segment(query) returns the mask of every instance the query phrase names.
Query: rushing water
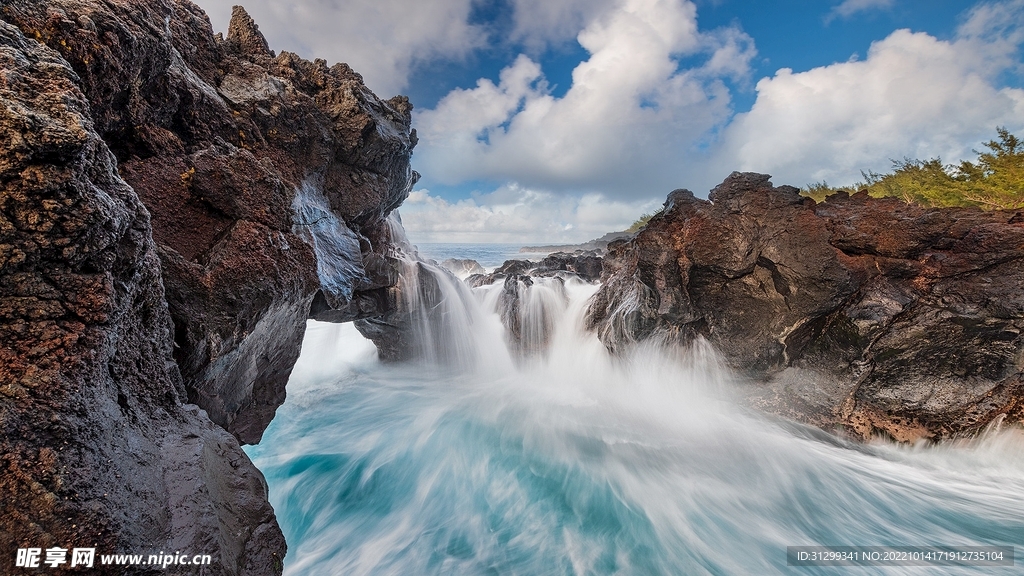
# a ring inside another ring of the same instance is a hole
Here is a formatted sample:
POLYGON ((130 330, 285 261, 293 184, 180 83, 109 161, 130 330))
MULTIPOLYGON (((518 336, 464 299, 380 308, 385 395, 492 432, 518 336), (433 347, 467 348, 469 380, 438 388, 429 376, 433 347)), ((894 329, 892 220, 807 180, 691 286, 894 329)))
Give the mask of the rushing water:
MULTIPOLYGON (((1021 574, 1021 566, 1001 568, 837 567, 787 568, 787 545, 1024 545, 1024 432, 1008 429, 971 442, 911 447, 884 443, 852 444, 812 429, 746 411, 731 400, 734 383, 706 344, 678 351, 649 344, 615 359, 581 325, 586 300, 597 287, 545 279, 529 288, 516 313, 539 346, 516 345, 502 324, 502 286, 481 288, 469 297, 469 312, 457 316, 460 346, 472 346, 474 354, 396 365, 380 364, 373 347, 350 326, 310 322, 300 358, 288 386, 288 397, 258 446, 246 449, 268 479, 271 499, 289 544, 285 574, 645 575, 668 574, 1021 574)), ((469 293, 443 279, 440 286, 454 303, 469 293)))

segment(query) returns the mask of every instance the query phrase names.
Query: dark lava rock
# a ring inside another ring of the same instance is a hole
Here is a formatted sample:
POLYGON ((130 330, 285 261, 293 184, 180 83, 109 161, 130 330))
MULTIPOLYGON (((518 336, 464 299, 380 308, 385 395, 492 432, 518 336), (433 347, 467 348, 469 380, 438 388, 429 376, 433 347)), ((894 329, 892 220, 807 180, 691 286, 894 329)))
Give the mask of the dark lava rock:
POLYGON ((471 259, 457 259, 451 258, 443 261, 440 265, 458 276, 467 276, 485 273, 485 269, 476 261, 471 259))
POLYGON ((587 282, 595 282, 600 279, 603 268, 603 258, 595 251, 578 251, 571 253, 557 252, 549 255, 537 263, 527 260, 507 260, 490 274, 481 272, 472 274, 465 278, 465 283, 473 288, 490 285, 499 282, 504 282, 507 278, 515 276, 523 276, 546 277, 551 276, 568 277, 575 276, 587 282))
POLYGON ((594 282, 600 279, 603 268, 603 258, 595 251, 578 251, 574 253, 557 252, 549 255, 539 262, 533 273, 541 275, 551 272, 566 271, 577 274, 580 278, 589 282, 594 282))
POLYGON ((525 357, 545 352, 556 327, 555 322, 557 315, 550 307, 551 303, 532 291, 541 289, 553 289, 557 298, 563 306, 569 302, 564 287, 564 281, 561 277, 539 280, 548 284, 544 287, 537 286, 533 277, 526 275, 512 275, 505 278, 498 301, 499 316, 506 329, 506 336, 509 347, 518 357, 525 357))
POLYGON ((495 269, 494 273, 507 276, 512 275, 525 275, 534 269, 535 265, 532 261, 526 260, 507 260, 499 267, 495 269))
POLYGON ((15 0, 4 3, 0 17, 60 53, 76 72, 96 131, 117 157, 120 175, 132 186, 150 213, 174 329, 175 354, 189 398, 244 443, 256 443, 285 396, 285 385, 300 348, 306 318, 315 295, 321 296, 314 317, 343 321, 383 313, 381 291, 396 281, 393 263, 388 263, 388 214, 405 199, 416 177, 408 162, 417 137, 410 129, 411 106, 404 96, 380 101, 347 65, 305 60, 285 51, 276 56, 243 8, 235 6, 226 39, 214 36, 207 16, 188 0, 15 0), (331 221, 305 219, 310 213, 320 213, 331 221))
POLYGON ((505 275, 487 274, 481 274, 472 274, 464 279, 464 283, 471 288, 477 288, 490 285, 501 279, 503 280, 506 276, 505 275))
MULTIPOLYGON (((266 495, 266 483, 233 437, 194 405, 184 404, 186 394, 172 354, 172 325, 161 281, 161 269, 147 211, 132 188, 119 176, 115 158, 97 132, 79 77, 61 55, 0 20, 0 446, 0 573, 13 574, 16 547, 95 547, 98 554, 190 551, 214 555, 206 574, 281 574, 285 543, 266 495)), ((49 22, 79 30, 85 19, 66 21, 54 14, 49 22)), ((98 568, 82 574, 142 573, 98 568)), ((5 3, 2 14, 7 18, 13 6, 5 3)), ((41 29, 28 31, 31 36, 43 36, 41 29)))
POLYGON ((890 199, 840 193, 818 205, 789 186, 772 187, 767 175, 734 173, 703 201, 684 190, 671 193, 664 210, 632 241, 611 246, 605 261, 604 283, 591 305, 587 321, 611 350, 659 332, 685 342, 699 336, 711 341, 731 365, 767 385, 757 387, 751 400, 762 407, 824 427, 844 426, 862 438, 879 431, 901 440, 945 437, 972 432, 997 420, 1019 421, 1024 413, 1024 289, 1024 224, 1016 213, 958 209, 926 209, 890 199))

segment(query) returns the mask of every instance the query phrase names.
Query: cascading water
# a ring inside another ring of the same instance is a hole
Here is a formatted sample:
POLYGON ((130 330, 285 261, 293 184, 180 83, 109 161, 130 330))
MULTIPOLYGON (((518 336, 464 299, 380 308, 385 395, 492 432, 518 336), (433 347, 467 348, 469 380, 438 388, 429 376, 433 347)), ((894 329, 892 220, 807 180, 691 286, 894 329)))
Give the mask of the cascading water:
MULTIPOLYGON (((268 479, 271 497, 289 544, 286 575, 552 574, 1020 574, 1020 568, 787 568, 787 545, 1024 545, 1024 433, 1017 429, 994 431, 978 440, 932 446, 850 443, 819 431, 750 412, 731 400, 735 383, 706 343, 683 350, 646 342, 614 358, 583 325, 584 310, 596 287, 571 280, 535 279, 533 286, 496 284, 473 292, 429 264, 413 263, 402 278, 436 283, 425 292, 437 291, 415 329, 425 348, 419 360, 394 364, 379 363, 374 348, 349 325, 311 323, 289 386, 289 398, 259 444, 247 449, 268 479), (521 324, 518 338, 506 328, 513 318, 521 324), (508 307, 511 289, 516 297, 514 315, 508 307)), ((421 306, 422 285, 416 285, 404 306, 421 306)))
POLYGON ((505 328, 505 342, 512 354, 520 359, 546 352, 558 322, 563 319, 568 305, 568 297, 563 279, 558 277, 535 278, 513 274, 501 282, 479 288, 483 296, 483 304, 485 309, 497 314, 505 328))
POLYGON ((503 365, 509 354, 502 346, 487 344, 495 341, 502 327, 477 307, 470 289, 450 273, 432 264, 420 261, 404 260, 399 286, 400 291, 399 313, 409 318, 412 349, 411 357, 428 367, 468 370, 485 363, 503 365))

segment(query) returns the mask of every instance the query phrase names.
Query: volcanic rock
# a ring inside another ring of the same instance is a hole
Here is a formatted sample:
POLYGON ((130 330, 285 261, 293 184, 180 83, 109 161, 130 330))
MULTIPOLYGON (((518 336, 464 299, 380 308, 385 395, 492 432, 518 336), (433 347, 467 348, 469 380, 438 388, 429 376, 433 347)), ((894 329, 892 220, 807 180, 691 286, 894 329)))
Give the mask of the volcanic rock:
POLYGON ((461 278, 476 274, 481 274, 485 273, 485 269, 476 261, 471 259, 460 259, 450 258, 443 261, 440 265, 450 271, 457 276, 461 278))
POLYGON ((15 574, 15 548, 96 547, 96 568, 73 570, 85 574, 139 573, 139 568, 99 568, 99 554, 156 554, 160 551, 186 551, 214 556, 206 574, 281 574, 285 543, 267 498, 266 482, 232 436, 194 405, 184 404, 186 393, 172 354, 172 324, 164 295, 157 249, 151 237, 150 216, 132 188, 118 175, 116 159, 98 134, 79 77, 60 55, 0 20, 0 220, 0 543, 0 574, 15 574))
POLYGON ((469 360, 463 354, 472 335, 466 332, 465 323, 455 319, 470 309, 467 303, 473 297, 468 288, 450 271, 434 264, 407 257, 399 262, 402 269, 399 280, 394 288, 388 288, 384 294, 387 313, 358 320, 354 324, 362 335, 375 343, 380 360, 390 362, 417 359, 430 364, 457 364, 469 360))
POLYGON ((1024 220, 1019 213, 960 208, 921 208, 895 199, 838 193, 819 205, 790 186, 773 187, 767 175, 734 172, 703 201, 684 189, 670 193, 665 207, 633 241, 613 245, 604 262, 604 284, 589 307, 588 324, 612 350, 658 333, 685 343, 699 337, 711 341, 730 365, 757 382, 750 401, 762 407, 827 428, 841 427, 860 438, 879 433, 904 441, 972 433, 993 422, 1020 420, 1024 414, 1024 250, 1024 220))
POLYGON ((534 270, 535 274, 542 275, 553 272, 566 271, 577 274, 580 278, 589 282, 594 282, 600 279, 603 268, 603 258, 595 251, 578 251, 574 253, 557 252, 549 255, 539 262, 534 270))
POLYGON ((255 23, 240 6, 234 8, 226 40, 214 36, 207 16, 189 0, 17 0, 3 4, 2 18, 60 53, 76 72, 96 130, 117 157, 120 173, 149 210, 174 328, 175 355, 189 399, 244 443, 256 443, 285 396, 285 384, 299 352, 310 304, 319 293, 317 317, 346 321, 383 312, 381 290, 395 283, 394 265, 388 262, 388 214, 405 199, 416 177, 408 162, 417 137, 410 129, 411 106, 404 96, 380 101, 347 65, 304 60, 289 52, 274 55, 255 23), (321 219, 303 219, 312 212, 332 219, 327 227, 321 219))
MULTIPOLYGON (((0 405, 4 437, 0 534, 17 547, 96 546, 97 553, 183 551, 214 554, 209 574, 280 574, 285 547, 262 477, 238 446, 258 441, 285 396, 284 386, 299 352, 306 320, 315 301, 317 315, 343 320, 387 313, 398 274, 391 241, 395 227, 389 213, 404 200, 417 177, 408 164, 416 138, 410 128, 411 106, 404 96, 380 101, 347 65, 304 60, 289 52, 274 54, 245 10, 235 7, 226 39, 214 35, 205 13, 187 0, 11 0, 0 5, 0 186, 0 371, 6 391, 0 405)), ((12 573, 13 551, 4 551, 2 573, 12 573)))
POLYGON ((595 282, 600 279, 603 268, 603 258, 595 251, 577 251, 573 253, 557 252, 549 255, 537 263, 529 260, 507 260, 499 267, 490 273, 479 272, 471 274, 465 278, 465 282, 471 287, 475 288, 505 281, 509 277, 523 276, 545 277, 554 276, 565 278, 574 276, 588 282, 595 282))
POLYGON ((525 275, 535 268, 535 264, 531 261, 514 259, 505 261, 502 265, 495 269, 494 274, 499 274, 507 276, 516 275, 525 275))

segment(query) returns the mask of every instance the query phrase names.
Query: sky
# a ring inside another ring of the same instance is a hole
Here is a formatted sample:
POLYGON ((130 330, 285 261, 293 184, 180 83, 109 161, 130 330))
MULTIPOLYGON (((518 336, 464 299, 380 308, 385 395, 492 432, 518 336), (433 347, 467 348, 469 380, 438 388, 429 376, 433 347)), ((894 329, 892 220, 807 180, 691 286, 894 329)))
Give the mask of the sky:
POLYGON ((349 63, 381 98, 406 94, 414 104, 413 125, 419 137, 412 165, 423 176, 399 211, 413 242, 493 242, 526 244, 580 242, 626 227, 642 214, 659 208, 670 191, 683 187, 702 197, 734 170, 770 173, 775 184, 802 186, 820 181, 847 187, 861 180, 862 171, 887 172, 895 159, 940 157, 946 164, 977 157, 974 152, 996 136, 997 125, 1024 136, 1024 0, 971 1, 927 0, 368 0, 199 0, 217 31, 226 31, 232 4, 242 1, 274 49, 349 63))

